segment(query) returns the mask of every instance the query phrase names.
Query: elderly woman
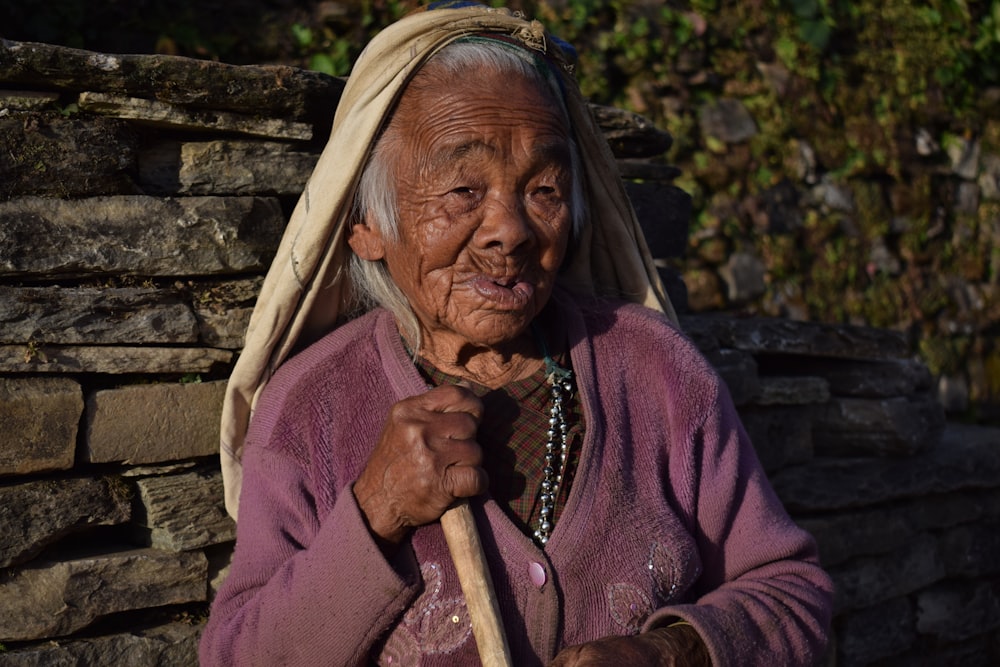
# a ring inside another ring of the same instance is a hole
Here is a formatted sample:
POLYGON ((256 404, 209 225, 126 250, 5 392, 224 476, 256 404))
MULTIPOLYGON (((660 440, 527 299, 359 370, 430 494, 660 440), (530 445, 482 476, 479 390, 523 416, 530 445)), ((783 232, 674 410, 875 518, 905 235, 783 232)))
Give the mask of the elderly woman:
POLYGON ((823 656, 832 586, 818 566, 813 540, 790 521, 765 479, 722 383, 675 326, 609 155, 570 77, 566 50, 537 25, 502 11, 466 6, 416 13, 381 33, 360 57, 341 102, 331 138, 294 214, 262 293, 228 397, 224 421, 224 464, 231 512, 239 499, 238 538, 231 573, 216 598, 200 649, 203 665, 470 665, 479 662, 466 606, 438 518, 459 499, 471 498, 515 665, 807 665, 823 656))

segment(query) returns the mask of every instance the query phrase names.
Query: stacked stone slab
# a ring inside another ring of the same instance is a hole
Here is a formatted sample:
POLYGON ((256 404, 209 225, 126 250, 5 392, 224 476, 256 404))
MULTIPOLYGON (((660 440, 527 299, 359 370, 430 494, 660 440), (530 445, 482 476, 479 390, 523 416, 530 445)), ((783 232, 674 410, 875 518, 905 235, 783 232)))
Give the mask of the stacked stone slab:
MULTIPOLYGON (((221 397, 262 278, 291 208, 322 148, 343 81, 287 67, 242 67, 163 56, 112 56, 38 44, 4 42, 0 44, 0 569, 0 665, 196 665, 196 645, 209 599, 225 573, 235 528, 224 512, 216 454, 221 397)), ((778 491, 793 515, 814 533, 838 585, 836 643, 830 665, 909 664, 915 655, 942 663, 983 664, 998 652, 1000 457, 994 432, 944 425, 941 410, 930 398, 927 370, 904 356, 903 340, 889 332, 780 321, 691 316, 682 325, 724 377, 778 491)), ((670 181, 677 174, 660 160, 670 138, 633 114, 593 107, 612 145, 651 248, 661 265, 684 251, 690 202, 670 181)), ((664 267, 671 296, 683 308, 684 289, 664 267)))
POLYGON ((217 456, 219 414, 225 385, 261 280, 283 230, 288 202, 300 189, 314 163, 343 81, 286 67, 241 67, 169 57, 104 55, 37 44, 4 42, 0 48, 0 247, 0 565, 0 665, 193 665, 206 606, 231 554, 235 526, 223 510, 217 456))

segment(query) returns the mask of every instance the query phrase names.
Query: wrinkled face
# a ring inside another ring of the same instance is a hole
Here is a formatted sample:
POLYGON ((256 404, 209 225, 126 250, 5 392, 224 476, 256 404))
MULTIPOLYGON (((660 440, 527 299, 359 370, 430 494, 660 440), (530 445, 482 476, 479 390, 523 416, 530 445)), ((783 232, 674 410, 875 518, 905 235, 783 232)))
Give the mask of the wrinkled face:
POLYGON ((458 81, 437 76, 431 63, 405 92, 384 140, 395 142, 399 234, 396 240, 383 239, 371 225, 362 226, 365 238, 352 238, 352 247, 365 259, 385 259, 392 278, 410 302, 419 321, 425 341, 433 346, 494 346, 520 336, 547 301, 566 250, 571 224, 570 200, 572 183, 568 130, 552 94, 522 76, 479 70, 473 76, 458 81))

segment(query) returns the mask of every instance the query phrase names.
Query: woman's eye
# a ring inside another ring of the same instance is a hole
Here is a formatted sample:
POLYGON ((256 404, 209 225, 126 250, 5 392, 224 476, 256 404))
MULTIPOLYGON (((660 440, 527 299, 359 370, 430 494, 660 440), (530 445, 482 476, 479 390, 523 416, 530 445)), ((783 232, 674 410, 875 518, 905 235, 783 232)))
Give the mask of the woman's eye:
POLYGON ((476 199, 479 195, 482 189, 474 185, 464 185, 451 188, 448 192, 449 196, 458 198, 462 200, 471 200, 476 199))
POLYGON ((561 194, 560 190, 556 186, 548 185, 538 185, 533 188, 530 193, 534 197, 535 197, 547 200, 559 199, 561 194))
POLYGON ((476 209, 480 205, 482 190, 474 185, 461 186, 454 187, 448 190, 444 200, 450 211, 456 215, 470 212, 476 209))

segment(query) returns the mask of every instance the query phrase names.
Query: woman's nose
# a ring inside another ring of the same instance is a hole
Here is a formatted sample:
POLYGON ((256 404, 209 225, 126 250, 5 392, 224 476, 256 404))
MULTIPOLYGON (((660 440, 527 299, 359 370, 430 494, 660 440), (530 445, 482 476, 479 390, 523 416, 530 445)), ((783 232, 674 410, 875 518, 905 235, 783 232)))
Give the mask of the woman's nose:
POLYGON ((511 254, 522 247, 528 245, 534 237, 533 229, 523 204, 514 196, 492 198, 485 208, 482 220, 474 237, 474 242, 482 248, 499 250, 506 254, 511 254))

